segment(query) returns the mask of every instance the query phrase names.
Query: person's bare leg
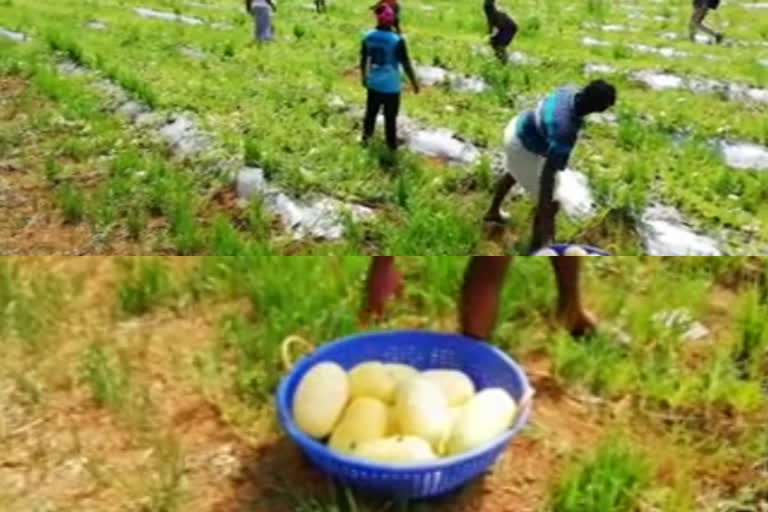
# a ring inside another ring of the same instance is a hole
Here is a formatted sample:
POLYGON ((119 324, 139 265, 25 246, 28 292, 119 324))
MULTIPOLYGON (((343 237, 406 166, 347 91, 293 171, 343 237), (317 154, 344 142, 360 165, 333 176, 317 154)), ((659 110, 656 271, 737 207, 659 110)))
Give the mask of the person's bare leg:
POLYGON ((395 265, 394 256, 374 256, 369 267, 368 272, 365 291, 366 295, 364 304, 360 314, 360 318, 361 322, 366 323, 371 319, 378 318, 383 315, 387 302, 400 293, 402 286, 402 277, 395 265))
POLYGON ((490 222, 497 222, 502 223, 507 221, 507 217, 501 210, 501 205, 512 187, 515 185, 516 181, 514 177, 508 173, 504 173, 499 179, 496 184, 493 198, 489 209, 482 220, 490 222))
POLYGON ((706 7, 696 7, 693 13, 689 24, 690 36, 691 41, 695 41, 695 35, 698 30, 700 30, 705 33, 716 39, 718 43, 722 40, 722 35, 718 32, 708 27, 703 23, 708 13, 709 9, 706 7))
POLYGON ((582 336, 594 330, 596 326, 596 322, 593 316, 582 308, 580 289, 580 275, 581 261, 580 257, 561 256, 550 258, 556 278, 558 290, 557 317, 563 326, 574 336, 582 336))
POLYGON ((497 319, 499 299, 505 277, 512 257, 504 256, 477 256, 472 258, 467 267, 465 272, 460 301, 460 328, 463 335, 482 340, 488 340, 497 319))

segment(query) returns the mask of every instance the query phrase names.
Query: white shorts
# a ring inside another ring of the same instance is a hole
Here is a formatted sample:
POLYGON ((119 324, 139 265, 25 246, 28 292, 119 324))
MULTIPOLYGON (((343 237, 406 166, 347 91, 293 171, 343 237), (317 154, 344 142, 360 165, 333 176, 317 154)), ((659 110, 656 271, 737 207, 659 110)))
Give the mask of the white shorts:
POLYGON ((517 135, 517 128, 518 116, 515 116, 509 123, 505 129, 503 142, 505 150, 505 162, 506 172, 510 174, 525 190, 530 195, 534 201, 538 201, 540 185, 540 178, 546 159, 546 158, 532 152, 525 148, 517 135))

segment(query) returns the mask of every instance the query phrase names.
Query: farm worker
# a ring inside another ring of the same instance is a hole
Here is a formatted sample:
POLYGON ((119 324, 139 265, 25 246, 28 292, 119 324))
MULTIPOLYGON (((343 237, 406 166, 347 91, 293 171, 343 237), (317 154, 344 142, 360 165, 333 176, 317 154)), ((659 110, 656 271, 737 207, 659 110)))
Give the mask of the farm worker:
POLYGON ((505 13, 497 9, 495 4, 495 0, 484 0, 484 10, 488 25, 489 42, 499 60, 506 64, 508 59, 507 52, 507 48, 516 34, 518 28, 515 22, 505 13))
MULTIPOLYGON (((505 276, 511 262, 511 256, 476 256, 471 258, 465 272, 460 301, 460 327, 462 334, 478 339, 488 340, 497 318, 498 304, 505 276)), ((576 257, 561 256, 550 258, 556 278, 559 294, 558 298, 557 315, 559 321, 573 336, 581 336, 595 329, 595 320, 582 306, 580 292, 580 259, 576 257)), ((366 298, 361 314, 361 320, 365 321, 383 315, 386 302, 399 293, 401 286, 401 276, 395 266, 394 257, 388 256, 375 256, 369 266, 366 288, 366 298)))
POLYGON ((388 5, 379 5, 374 11, 377 21, 377 27, 365 34, 361 45, 360 68, 363 86, 367 89, 367 99, 362 138, 363 144, 367 144, 374 131, 376 118, 380 109, 384 109, 386 143, 393 152, 397 148, 396 129, 396 122, 399 110, 401 86, 400 65, 402 65, 412 84, 415 94, 420 90, 408 54, 406 43, 402 36, 393 32, 394 12, 388 5))
POLYGON ((273 39, 273 32, 271 18, 271 12, 276 11, 276 7, 272 0, 245 0, 246 11, 254 17, 254 36, 256 41, 269 41, 273 39))
POLYGON ((718 44, 723 41, 723 34, 715 31, 704 25, 703 22, 710 9, 714 10, 718 8, 720 0, 693 0, 693 12, 689 23, 690 37, 691 42, 695 41, 695 36, 698 29, 708 34, 715 39, 718 44))
POLYGON ((378 7, 382 5, 386 5, 390 7, 393 11, 394 15, 394 21, 392 25, 395 31, 399 34, 401 34, 400 23, 399 25, 400 17, 400 6, 398 0, 381 0, 370 8, 375 11, 378 7))
POLYGON ((543 98, 535 108, 524 111, 510 121, 504 133, 505 159, 506 172, 497 182, 493 199, 484 220, 491 222, 505 222, 508 216, 500 210, 502 202, 516 181, 533 197, 538 201, 533 227, 532 251, 551 243, 554 236, 555 218, 559 206, 553 198, 556 173, 566 167, 586 115, 607 110, 615 103, 616 93, 615 87, 602 80, 595 80, 581 90, 570 86, 558 88, 543 98))

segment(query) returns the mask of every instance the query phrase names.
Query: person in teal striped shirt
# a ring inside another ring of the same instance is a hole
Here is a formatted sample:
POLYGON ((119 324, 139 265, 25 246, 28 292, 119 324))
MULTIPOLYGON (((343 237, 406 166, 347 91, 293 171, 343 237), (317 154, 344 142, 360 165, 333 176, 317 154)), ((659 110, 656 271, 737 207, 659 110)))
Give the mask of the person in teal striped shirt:
POLYGON ((492 203, 483 220, 491 222, 505 222, 508 216, 500 210, 502 202, 513 185, 518 182, 531 195, 538 200, 533 229, 532 252, 552 242, 554 235, 554 219, 559 206, 553 199, 556 173, 566 167, 583 125, 583 118, 590 113, 602 112, 614 105, 616 98, 616 88, 602 80, 595 80, 582 89, 570 86, 558 88, 542 99, 535 108, 527 110, 512 119, 505 129, 504 138, 506 171, 496 185, 492 203))

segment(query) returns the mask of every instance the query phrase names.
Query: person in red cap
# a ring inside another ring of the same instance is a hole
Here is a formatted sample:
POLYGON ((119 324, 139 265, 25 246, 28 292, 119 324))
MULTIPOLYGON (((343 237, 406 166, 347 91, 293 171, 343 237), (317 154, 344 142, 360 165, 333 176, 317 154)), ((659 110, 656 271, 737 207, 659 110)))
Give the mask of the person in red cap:
MULTIPOLYGON (((501 293, 505 276, 511 262, 511 256, 476 256, 471 258, 465 272, 460 301, 460 329, 462 334, 480 340, 488 340, 496 321, 501 293)), ((582 336, 594 330, 596 326, 594 318, 582 307, 580 289, 580 257, 559 256, 550 258, 558 285, 557 319, 573 336, 582 336)), ((393 256, 374 256, 368 271, 365 301, 359 317, 363 323, 382 316, 387 302, 400 293, 402 285, 400 272, 396 268, 393 256)))
POLYGON ((401 64, 412 83, 415 93, 419 93, 419 86, 409 58, 406 43, 402 36, 393 32, 392 28, 395 19, 393 10, 387 4, 381 4, 374 11, 377 21, 376 28, 367 32, 362 41, 360 57, 360 69, 363 86, 367 89, 367 100, 363 128, 362 143, 367 144, 374 131, 376 118, 382 107, 384 111, 386 141, 390 150, 395 151, 397 147, 396 130, 396 122, 399 111, 401 87, 400 68, 401 64))
POLYGON ((382 5, 386 5, 390 7, 394 14, 394 20, 392 24, 393 27, 398 34, 401 34, 400 23, 399 25, 400 17, 400 8, 398 0, 381 0, 370 8, 375 11, 378 7, 382 5))

